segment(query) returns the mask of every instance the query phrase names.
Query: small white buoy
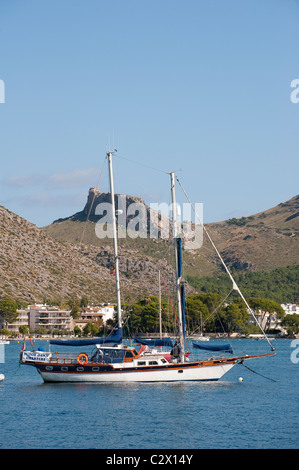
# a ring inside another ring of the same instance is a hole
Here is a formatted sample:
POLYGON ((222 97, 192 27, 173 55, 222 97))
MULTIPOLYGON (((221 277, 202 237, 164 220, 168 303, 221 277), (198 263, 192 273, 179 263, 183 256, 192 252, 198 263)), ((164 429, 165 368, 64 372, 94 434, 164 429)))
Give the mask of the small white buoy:
POLYGON ((243 378, 241 377, 239 377, 238 380, 239 382, 243 382, 243 378))
POLYGON ((4 374, 0 374, 0 381, 4 380, 5 377, 4 374))

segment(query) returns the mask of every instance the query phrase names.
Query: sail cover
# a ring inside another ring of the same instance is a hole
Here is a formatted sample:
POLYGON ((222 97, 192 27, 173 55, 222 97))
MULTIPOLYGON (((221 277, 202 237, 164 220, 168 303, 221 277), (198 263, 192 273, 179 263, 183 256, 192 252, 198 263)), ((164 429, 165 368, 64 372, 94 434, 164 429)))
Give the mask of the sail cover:
MULTIPOLYGON (((185 290, 184 283, 182 283, 180 287, 181 295, 182 316, 183 337, 185 338, 185 290)), ((177 242, 178 264, 178 277, 181 278, 182 274, 182 239, 180 238, 176 238, 177 242)))
POLYGON ((173 345, 171 338, 167 337, 169 338, 157 339, 145 339, 135 338, 134 341, 139 344, 151 346, 168 346, 172 347, 173 345))
POLYGON ((230 344, 215 345, 211 344, 208 345, 204 343, 202 344, 197 343, 193 342, 193 347, 195 348, 212 351, 224 351, 229 353, 232 354, 234 353, 232 348, 230 344))
POLYGON ((106 337, 100 337, 87 339, 69 340, 50 340, 50 344, 68 346, 84 346, 96 344, 111 343, 120 343, 122 340, 122 328, 118 328, 118 329, 113 335, 106 337))

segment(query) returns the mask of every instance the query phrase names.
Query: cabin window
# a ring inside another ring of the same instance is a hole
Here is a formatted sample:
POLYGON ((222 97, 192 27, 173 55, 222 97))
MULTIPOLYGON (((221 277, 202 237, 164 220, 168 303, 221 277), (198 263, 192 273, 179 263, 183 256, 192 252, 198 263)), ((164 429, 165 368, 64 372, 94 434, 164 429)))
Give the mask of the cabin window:
POLYGON ((138 361, 137 365, 138 363, 138 366, 142 366, 146 365, 146 362, 144 361, 138 361))
POLYGON ((102 350, 104 354, 104 362, 109 363, 117 363, 122 362, 124 357, 125 351, 122 349, 114 349, 104 348, 106 349, 102 349, 102 350))
POLYGON ((178 373, 183 373, 183 370, 178 370, 178 373))
POLYGON ((149 361, 149 365, 156 365, 159 363, 156 361, 149 361))
POLYGON ((53 370, 53 366, 46 366, 46 370, 50 371, 53 370))
POLYGON ((98 371, 99 371, 99 367, 92 367, 92 371, 95 371, 93 372, 98 371))
POLYGON ((126 354, 126 358, 131 357, 129 358, 134 357, 132 352, 131 351, 127 351, 126 354))
POLYGON ((64 366, 62 368, 61 366, 61 371, 68 371, 68 367, 64 366))
POLYGON ((84 371, 84 367, 77 367, 76 370, 79 371, 84 371))

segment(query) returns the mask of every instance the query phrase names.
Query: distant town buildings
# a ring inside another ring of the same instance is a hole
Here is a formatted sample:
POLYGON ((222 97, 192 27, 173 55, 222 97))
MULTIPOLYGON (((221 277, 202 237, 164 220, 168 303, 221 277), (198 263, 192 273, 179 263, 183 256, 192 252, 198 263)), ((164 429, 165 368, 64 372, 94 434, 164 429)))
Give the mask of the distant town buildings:
POLYGON ((28 329, 32 332, 42 328, 50 332, 54 330, 67 331, 72 332, 77 325, 82 331, 88 322, 94 323, 99 325, 104 324, 109 320, 113 319, 114 311, 114 306, 109 304, 97 305, 92 305, 82 308, 80 317, 76 319, 73 318, 71 314, 71 310, 62 309, 57 306, 51 306, 44 304, 36 304, 32 305, 28 305, 26 309, 18 310, 17 309, 18 317, 12 324, 0 319, 0 331, 5 328, 14 333, 19 334, 19 330, 20 326, 26 325, 28 329))
POLYGON ((90 322, 96 324, 105 324, 109 319, 113 320, 114 310, 114 306, 109 304, 105 305, 95 306, 97 305, 88 306, 82 309, 80 318, 74 320, 74 324, 73 327, 78 326, 82 331, 86 325, 86 324, 90 322))
POLYGON ((9 323, 5 321, 0 318, 0 331, 5 328, 9 330, 10 332, 19 334, 19 330, 20 326, 26 325, 29 329, 28 311, 26 310, 17 310, 18 314, 19 314, 17 318, 13 323, 9 323))
MULTIPOLYGON (((285 330, 280 326, 281 321, 275 312, 273 313, 265 312, 260 310, 255 312, 255 315, 259 323, 264 330, 273 329, 281 330, 282 333, 285 333, 285 330)), ((286 315, 295 314, 299 314, 299 307, 295 304, 281 304, 281 306, 285 312, 286 315)))
MULTIPOLYGON (((90 305, 82 308, 78 318, 74 318, 71 314, 71 310, 62 309, 57 306, 51 306, 43 304, 28 305, 26 309, 17 310, 18 316, 14 322, 10 323, 0 318, 0 330, 5 329, 9 330, 12 334, 19 334, 19 330, 20 326, 26 326, 30 332, 45 330, 50 333, 54 331, 69 332, 73 332, 75 327, 79 327, 82 332, 84 328, 89 322, 100 326, 106 324, 108 320, 113 320, 114 316, 114 306, 110 304, 90 305)), ((275 329, 279 330, 283 333, 285 332, 280 324, 280 320, 275 312, 271 313, 256 310, 255 315, 259 323, 264 330, 275 329)), ((299 305, 289 303, 281 305, 286 315, 299 314, 299 305)))
POLYGON ((299 306, 298 306, 295 304, 281 304, 281 306, 284 310, 286 314, 299 314, 299 306))

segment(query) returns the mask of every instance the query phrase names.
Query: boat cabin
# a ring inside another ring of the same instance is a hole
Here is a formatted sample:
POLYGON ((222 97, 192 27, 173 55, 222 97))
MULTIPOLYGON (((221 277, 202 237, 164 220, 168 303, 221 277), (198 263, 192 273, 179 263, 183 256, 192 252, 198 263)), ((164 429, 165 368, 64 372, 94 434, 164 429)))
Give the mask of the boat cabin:
POLYGON ((97 346, 96 352, 92 356, 91 361, 97 363, 115 364, 126 363, 130 366, 149 366, 165 364, 168 362, 163 356, 159 355, 144 356, 139 354, 138 353, 135 348, 126 347, 124 348, 120 346, 113 347, 105 346, 97 346))
POLYGON ((96 351, 92 357, 92 361, 95 362, 116 363, 131 362, 135 359, 140 357, 135 348, 128 348, 110 347, 106 347, 100 346, 102 347, 97 347, 96 351))

